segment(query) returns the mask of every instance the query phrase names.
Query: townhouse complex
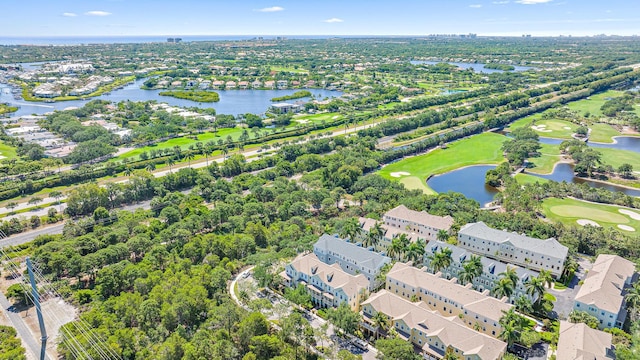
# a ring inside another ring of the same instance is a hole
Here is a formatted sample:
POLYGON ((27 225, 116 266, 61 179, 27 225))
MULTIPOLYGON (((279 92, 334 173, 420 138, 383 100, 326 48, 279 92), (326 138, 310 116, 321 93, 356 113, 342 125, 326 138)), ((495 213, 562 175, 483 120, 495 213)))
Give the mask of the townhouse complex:
MULTIPOLYGON (((493 291, 501 274, 505 272, 509 269, 513 269, 518 276, 519 281, 515 285, 513 294, 510 300, 513 304, 513 299, 524 296, 532 300, 534 299, 527 292, 525 285, 529 279, 539 276, 537 272, 514 265, 510 265, 484 256, 480 256, 480 260, 482 264, 482 274, 472 279, 473 288, 481 292, 486 290, 493 291)), ((441 276, 447 279, 458 278, 463 269, 465 262, 470 260, 473 253, 457 246, 439 241, 431 241, 426 245, 424 260, 424 264, 427 268, 431 268, 432 259, 435 254, 443 249, 447 249, 451 250, 451 262, 449 266, 440 270, 441 276)))
POLYGON ((499 335, 501 328, 499 321, 505 312, 512 308, 511 304, 506 303, 506 298, 502 300, 489 296, 488 291, 481 293, 470 288, 456 283, 455 280, 447 280, 437 275, 431 274, 422 269, 398 262, 392 268, 388 273, 385 289, 389 292, 412 301, 422 301, 431 309, 437 311, 444 316, 457 316, 470 328, 495 337, 499 335))
POLYGON ((635 265, 630 261, 615 255, 600 254, 597 258, 585 279, 575 298, 574 307, 575 310, 584 311, 598 319, 600 329, 615 327, 621 328, 627 316, 624 298, 625 288, 632 285, 637 280, 638 275, 635 271, 635 265))
POLYGON ((560 332, 559 336, 556 356, 556 360, 576 360, 581 359, 585 360, 590 359, 598 360, 615 359, 614 349, 612 345, 612 334, 589 328, 585 323, 573 323, 562 321, 560 323, 560 332))
POLYGON ((458 232, 458 246, 469 251, 494 259, 514 264, 537 271, 544 270, 550 271, 553 276, 560 277, 564 269, 564 264, 568 254, 568 248, 553 238, 543 240, 512 232, 497 230, 489 227, 482 222, 465 224, 458 232))
POLYGON ((499 359, 505 353, 507 344, 501 341, 466 327, 464 322, 456 316, 451 315, 445 316, 431 309, 424 301, 412 302, 398 296, 386 290, 383 290, 373 295, 362 304, 363 327, 368 331, 375 333, 380 330, 374 319, 377 313, 381 313, 389 319, 391 325, 400 337, 410 342, 420 349, 425 359, 441 359, 448 351, 457 355, 459 359, 472 360, 487 359, 499 359))

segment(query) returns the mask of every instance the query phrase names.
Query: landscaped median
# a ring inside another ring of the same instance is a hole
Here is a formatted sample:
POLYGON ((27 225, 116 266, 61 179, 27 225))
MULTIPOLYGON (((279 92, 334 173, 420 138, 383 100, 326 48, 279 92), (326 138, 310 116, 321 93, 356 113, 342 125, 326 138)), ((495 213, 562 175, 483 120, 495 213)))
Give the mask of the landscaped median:
MULTIPOLYGON (((501 148, 502 144, 509 139, 502 135, 494 133, 484 133, 451 143, 444 149, 437 149, 426 154, 405 159, 385 166, 379 173, 383 177, 400 182, 410 189, 419 189, 428 194, 436 194, 425 182, 431 176, 449 172, 467 166, 485 164, 499 164, 505 160, 501 148)), ((479 182, 485 179, 478 179, 479 182)))

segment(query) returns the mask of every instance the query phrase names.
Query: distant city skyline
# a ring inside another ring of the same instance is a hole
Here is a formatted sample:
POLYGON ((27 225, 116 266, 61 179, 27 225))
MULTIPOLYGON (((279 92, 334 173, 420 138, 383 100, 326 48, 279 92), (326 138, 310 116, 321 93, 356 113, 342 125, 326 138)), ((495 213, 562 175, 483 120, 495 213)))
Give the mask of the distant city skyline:
POLYGON ((534 36, 640 35, 640 1, 618 0, 601 1, 585 0, 418 0, 397 1, 361 0, 348 1, 326 0, 321 2, 245 0, 239 1, 98 0, 80 2, 76 0, 32 1, 3 0, 0 37, 52 37, 124 36, 265 35, 412 35, 476 33, 480 36, 520 36, 526 33, 534 36))

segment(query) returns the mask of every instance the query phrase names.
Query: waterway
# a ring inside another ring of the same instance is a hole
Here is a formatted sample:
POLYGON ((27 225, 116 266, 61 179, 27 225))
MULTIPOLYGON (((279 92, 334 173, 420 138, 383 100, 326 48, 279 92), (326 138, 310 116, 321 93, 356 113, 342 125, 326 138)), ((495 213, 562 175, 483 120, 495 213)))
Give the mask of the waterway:
MULTIPOLYGON (((91 98, 89 100, 100 99, 114 102, 127 101, 156 101, 160 103, 167 103, 173 106, 187 107, 214 108, 217 113, 235 115, 248 113, 259 114, 264 113, 272 103, 271 98, 292 94, 301 89, 273 90, 219 90, 215 91, 220 95, 220 101, 213 103, 203 103, 159 95, 160 90, 144 90, 139 88, 146 79, 139 79, 119 89, 114 90, 107 94, 91 98)), ((17 112, 10 114, 10 116, 18 116, 34 114, 42 114, 56 110, 62 110, 72 107, 82 107, 88 100, 78 100, 49 103, 45 102, 29 102, 22 100, 16 100, 7 90, 10 85, 0 84, 0 102, 5 102, 20 107, 17 112)), ((317 89, 304 89, 311 92, 317 100, 341 96, 342 92, 333 90, 317 89)), ((290 101, 308 101, 309 97, 290 101)))
POLYGON ((547 179, 559 182, 565 181, 580 184, 586 184, 595 188, 603 188, 612 191, 622 192, 628 195, 633 196, 640 197, 640 190, 631 189, 613 185, 606 183, 599 182, 577 177, 574 174, 573 165, 566 163, 560 163, 555 166, 553 173, 545 175, 541 175, 532 173, 528 173, 528 174, 547 179))
POLYGON ((499 191, 496 189, 485 184, 485 176, 487 171, 496 167, 493 165, 479 165, 475 166, 470 166, 432 177, 427 181, 427 185, 432 189, 439 193, 452 191, 461 193, 467 197, 475 200, 479 202, 481 206, 492 201, 494 197, 499 191))
MULTIPOLYGON (((474 72, 490 74, 493 73, 502 73, 505 71, 494 69, 490 69, 484 68, 485 64, 481 63, 474 63, 452 62, 447 62, 448 64, 456 66, 463 69, 473 69, 474 72)), ((414 65, 423 64, 434 65, 442 62, 435 61, 431 61, 413 60, 409 62, 414 65)), ((534 68, 531 67, 513 65, 514 67, 514 71, 519 72, 526 71, 534 68)))
MULTIPOLYGON (((621 150, 625 150, 637 152, 640 152, 640 137, 620 136, 614 137, 616 143, 607 143, 587 142, 587 145, 594 148, 611 148, 621 150)), ((540 137, 538 142, 553 145, 558 145, 565 141, 564 139, 558 139, 552 138, 540 137)))

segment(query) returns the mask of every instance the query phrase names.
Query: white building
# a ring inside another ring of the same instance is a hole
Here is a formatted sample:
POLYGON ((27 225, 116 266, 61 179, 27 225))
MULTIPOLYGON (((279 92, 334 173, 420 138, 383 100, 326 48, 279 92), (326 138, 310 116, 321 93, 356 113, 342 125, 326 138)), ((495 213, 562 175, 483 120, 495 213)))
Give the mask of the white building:
POLYGON ((576 296, 574 304, 574 310, 583 311, 598 318, 600 329, 615 327, 621 328, 625 321, 627 313, 625 307, 624 294, 625 287, 630 286, 633 282, 637 281, 637 276, 634 263, 615 255, 602 254, 598 256, 591 269, 588 273, 576 296))
POLYGON ((319 307, 336 307, 343 303, 347 303, 353 311, 357 311, 359 308, 360 300, 366 296, 368 282, 365 276, 361 274, 357 275, 351 275, 341 269, 337 264, 329 265, 320 261, 315 254, 307 254, 305 255, 300 255, 291 263, 286 266, 285 270, 280 275, 283 279, 286 286, 295 287, 302 284, 310 295, 314 304, 319 307))
POLYGON ((538 271, 547 269, 554 277, 561 277, 564 268, 564 264, 568 254, 568 248, 553 238, 543 240, 512 232, 497 230, 489 227, 482 222, 465 224, 458 233, 458 246, 462 248, 484 256, 538 271))
POLYGON ((379 284, 376 278, 384 266, 390 263, 391 259, 378 253, 368 250, 353 243, 348 242, 336 236, 331 236, 324 233, 314 245, 314 252, 320 260, 327 264, 332 264, 336 263, 345 271, 350 274, 363 274, 369 283, 369 289, 373 291, 379 284))
POLYGON ((416 211, 408 209, 405 205, 400 205, 384 214, 383 219, 384 224, 391 227, 413 233, 427 241, 436 240, 438 232, 441 230, 449 231, 454 222, 452 216, 440 216, 432 215, 424 211, 416 211))

